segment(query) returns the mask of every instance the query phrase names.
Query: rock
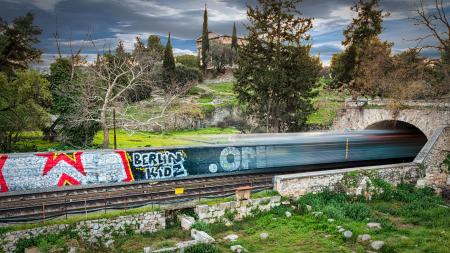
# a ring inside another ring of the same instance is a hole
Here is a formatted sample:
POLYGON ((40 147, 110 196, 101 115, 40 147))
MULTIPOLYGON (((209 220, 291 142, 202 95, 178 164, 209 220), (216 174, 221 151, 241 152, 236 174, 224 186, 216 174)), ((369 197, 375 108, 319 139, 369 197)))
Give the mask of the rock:
POLYGON ((260 239, 262 240, 266 240, 268 237, 269 236, 268 233, 263 232, 263 233, 260 234, 260 239))
POLYGON ((293 215, 288 211, 286 211, 285 214, 287 218, 289 218, 293 215))
POLYGON ((381 229, 381 225, 382 224, 378 223, 370 222, 372 223, 367 223, 367 227, 370 229, 381 229))
POLYGON ((334 219, 329 218, 327 221, 331 223, 335 221, 334 219))
POLYGON ((228 235, 223 238, 224 240, 228 240, 232 242, 237 240, 239 237, 239 236, 235 234, 232 234, 228 235))
POLYGON ((308 210, 310 212, 312 210, 312 206, 308 205, 306 205, 307 212, 308 210))
POLYGON ((342 228, 343 227, 339 225, 335 227, 337 228, 338 229, 342 228))
POLYGON ((232 252, 239 253, 246 252, 246 251, 244 247, 240 245, 234 245, 230 247, 230 249, 232 252))
POLYGON ((110 248, 112 245, 113 247, 114 241, 115 240, 110 240, 112 239, 109 240, 104 243, 105 247, 110 248))
POLYGON ((314 216, 319 216, 323 214, 323 212, 312 212, 312 214, 316 215, 314 216))
POLYGON ((384 241, 374 241, 371 243, 371 247, 376 250, 377 250, 381 249, 384 245, 384 241))
POLYGON ((288 205, 291 203, 288 201, 284 201, 280 203, 283 205, 288 205))
POLYGON ((343 231, 344 233, 345 229, 341 227, 341 228, 338 229, 338 232, 342 233, 343 231))
POLYGON ((144 249, 144 253, 151 253, 153 249, 150 247, 144 247, 143 251, 144 249))
POLYGON ((195 219, 193 217, 185 215, 181 215, 179 218, 180 220, 181 226, 183 230, 190 230, 194 223, 195 223, 195 219))
POLYGON ((191 237, 195 240, 197 240, 203 243, 210 243, 215 242, 214 238, 213 238, 205 232, 204 231, 200 231, 195 229, 191 229, 191 237))
POLYGON ((77 248, 73 247, 70 247, 68 251, 68 253, 76 253, 77 252, 77 248))
POLYGON ((363 242, 365 241, 369 241, 371 238, 372 237, 368 234, 363 234, 358 236, 358 240, 363 242))
POLYGON ((343 232, 344 237, 348 239, 352 237, 353 233, 351 231, 347 230, 343 232))
POLYGON ((225 226, 230 227, 233 225, 233 222, 229 221, 226 221, 225 224, 225 226))
POLYGON ((32 248, 28 248, 24 250, 24 253, 40 253, 42 252, 38 249, 40 248, 34 247, 30 247, 32 248))

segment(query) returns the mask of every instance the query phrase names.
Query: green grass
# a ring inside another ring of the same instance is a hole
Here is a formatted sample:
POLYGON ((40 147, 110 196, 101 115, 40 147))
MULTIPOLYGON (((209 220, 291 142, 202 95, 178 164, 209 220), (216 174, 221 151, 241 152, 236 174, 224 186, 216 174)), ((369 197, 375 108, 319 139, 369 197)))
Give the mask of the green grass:
POLYGON ((380 252, 447 252, 450 247, 450 210, 437 204, 444 201, 428 189, 420 190, 412 188, 407 185, 402 185, 394 189, 387 195, 374 196, 376 200, 367 202, 361 199, 351 199, 347 195, 327 191, 317 194, 308 194, 298 200, 294 205, 301 208, 294 209, 290 206, 278 207, 267 213, 261 213, 240 222, 235 222, 232 227, 226 227, 222 224, 200 224, 204 230, 209 231, 218 242, 219 248, 226 252, 231 245, 239 244, 243 246, 250 252, 278 252, 282 253, 307 252, 365 252, 371 249, 368 243, 363 243, 356 240, 357 235, 369 233, 373 240, 383 240, 386 244, 380 252), (353 232, 353 237, 347 240, 336 229, 337 224, 353 232), (369 230, 366 225, 368 221, 379 222, 383 225, 381 230, 369 230), (238 234, 239 238, 237 242, 230 243, 220 239, 231 233, 238 234), (314 211, 321 211, 324 215, 316 216, 307 212, 303 208, 306 204, 311 205, 314 211), (269 238, 263 241, 258 237, 261 232, 269 233, 269 238), (286 210, 294 214, 290 219, 285 216, 286 210), (327 218, 334 218, 335 222, 329 222, 327 218))
POLYGON ((226 83, 222 83, 208 84, 208 87, 213 90, 217 92, 222 93, 234 94, 233 89, 233 85, 235 85, 231 82, 224 82, 226 83))
POLYGON ((319 85, 314 91, 319 94, 311 100, 316 111, 308 116, 307 124, 323 126, 324 127, 331 126, 336 115, 337 110, 343 107, 343 102, 339 102, 349 95, 335 90, 330 90, 326 88, 331 80, 322 77, 319 81, 319 85))
MULTIPOLYGON (((188 140, 184 138, 193 138, 202 139, 197 137, 200 135, 232 134, 239 132, 233 128, 202 128, 204 129, 188 130, 177 130, 158 133, 159 132, 139 132, 131 133, 124 130, 117 130, 117 140, 118 148, 125 149, 129 148, 152 147, 179 146, 188 145, 198 145, 198 142, 188 140)), ((94 138, 94 145, 101 146, 103 139, 102 132, 98 132, 94 138)), ((109 131, 110 139, 110 147, 113 148, 113 131, 109 131)))

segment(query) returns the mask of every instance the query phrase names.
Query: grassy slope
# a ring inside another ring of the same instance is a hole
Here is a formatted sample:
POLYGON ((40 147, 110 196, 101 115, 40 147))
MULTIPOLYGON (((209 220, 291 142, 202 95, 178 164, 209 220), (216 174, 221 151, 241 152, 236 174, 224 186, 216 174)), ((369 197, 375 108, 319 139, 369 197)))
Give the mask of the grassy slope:
MULTIPOLYGON (((142 132, 130 133, 123 130, 117 131, 117 138, 118 148, 124 149, 129 148, 149 147, 170 146, 195 145, 200 143, 188 140, 187 139, 200 135, 200 137, 195 139, 201 139, 201 135, 229 134, 238 133, 238 131, 233 128, 202 128, 204 129, 190 130, 184 130, 170 131, 162 133, 148 132, 142 132)), ((101 145, 103 139, 101 131, 94 137, 94 145, 101 145)), ((110 130, 110 147, 113 147, 113 134, 110 130)))

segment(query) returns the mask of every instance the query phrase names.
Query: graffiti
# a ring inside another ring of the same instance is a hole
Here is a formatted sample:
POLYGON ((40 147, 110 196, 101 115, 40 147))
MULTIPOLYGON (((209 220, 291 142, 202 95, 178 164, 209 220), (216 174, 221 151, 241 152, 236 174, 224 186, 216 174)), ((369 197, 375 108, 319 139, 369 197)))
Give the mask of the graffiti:
MULTIPOLYGON (((266 151, 264 146, 259 147, 241 147, 240 149, 235 147, 228 147, 223 149, 220 154, 220 164, 223 170, 227 171, 246 170, 257 168, 266 168, 266 151)), ((213 165, 218 166, 214 164, 209 165, 213 165)))
POLYGON ((132 165, 139 174, 138 170, 144 173, 143 179, 157 179, 168 178, 183 177, 188 175, 183 163, 186 155, 181 151, 172 152, 168 151, 157 151, 153 152, 133 152, 131 156, 132 158, 132 165))
POLYGON ((7 155, 0 155, 0 192, 8 192, 8 187, 4 178, 3 173, 3 167, 6 161, 7 157, 7 155))
POLYGON ((55 187, 64 187, 74 185, 106 184, 111 183, 130 182, 138 180, 154 180, 203 175, 213 173, 227 173, 244 170, 250 170, 268 167, 269 161, 267 154, 270 150, 264 146, 253 147, 205 147, 165 150, 104 151, 100 150, 96 151, 56 152, 29 154, 22 154, 0 155, 0 192, 32 190, 55 187))

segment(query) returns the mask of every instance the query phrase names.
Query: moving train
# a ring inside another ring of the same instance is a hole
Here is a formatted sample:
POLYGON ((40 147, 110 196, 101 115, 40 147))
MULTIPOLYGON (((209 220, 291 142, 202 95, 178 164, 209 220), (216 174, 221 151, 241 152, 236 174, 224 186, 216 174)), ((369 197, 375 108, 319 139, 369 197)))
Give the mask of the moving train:
POLYGON ((412 161, 426 142, 426 138, 423 134, 409 130, 364 130, 362 131, 294 133, 278 134, 254 134, 203 136, 191 141, 201 144, 187 147, 146 148, 129 150, 96 150, 61 152, 11 154, 0 155, 0 192, 34 190, 71 185, 83 185, 106 184, 147 180, 170 180, 189 177, 229 175, 229 174, 301 171, 328 169, 412 161))

